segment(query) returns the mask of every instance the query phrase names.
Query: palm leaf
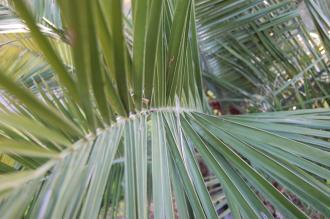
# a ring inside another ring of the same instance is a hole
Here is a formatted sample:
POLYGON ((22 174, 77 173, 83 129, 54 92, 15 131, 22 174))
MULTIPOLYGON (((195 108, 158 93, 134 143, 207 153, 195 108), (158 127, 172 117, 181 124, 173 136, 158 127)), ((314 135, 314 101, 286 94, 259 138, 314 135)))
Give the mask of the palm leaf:
MULTIPOLYGON (((329 71, 327 63, 329 56, 320 52, 314 39, 310 36, 300 18, 296 3, 292 1, 208 1, 199 0, 196 7, 198 33, 201 43, 201 50, 205 60, 205 77, 209 84, 214 85, 220 100, 224 99, 224 106, 229 105, 228 101, 236 99, 238 103, 255 105, 257 109, 264 111, 286 109, 294 106, 298 108, 306 108, 311 107, 310 99, 314 98, 323 97, 318 100, 314 99, 313 101, 328 100, 328 81, 329 71)), ((317 4, 312 1, 308 5, 317 4)), ((319 9, 317 13, 324 13, 319 9)))
MULTIPOLYGON (((63 31, 64 35, 54 41, 51 34, 46 34, 38 24, 43 13, 36 10, 34 15, 24 1, 13 0, 15 12, 23 19, 35 44, 49 70, 51 76, 44 77, 43 72, 23 71, 20 77, 11 77, 9 69, 17 63, 1 66, 0 79, 1 93, 0 150, 10 162, 5 163, 2 156, 0 162, 0 211, 3 218, 104 218, 125 216, 129 218, 177 218, 223 218, 230 214, 235 218, 271 218, 272 216, 263 201, 267 200, 286 218, 307 218, 309 213, 302 210, 272 185, 274 180, 309 206, 324 215, 329 215, 329 154, 329 110, 310 110, 215 117, 208 114, 203 92, 200 58, 196 33, 203 34, 195 25, 195 13, 206 12, 212 5, 205 2, 181 1, 153 1, 133 0, 133 17, 125 17, 121 9, 122 1, 58 1, 63 31), (203 160, 212 173, 207 178, 203 177, 198 161, 203 160), (65 54, 56 48, 58 44, 66 46, 70 52, 70 61, 66 63, 65 54), (133 25, 133 38, 125 32, 124 18, 133 25)), ((281 10, 286 2, 260 9, 259 14, 245 15, 234 22, 237 26, 246 24, 273 10, 281 10)), ((249 63, 227 43, 223 48, 246 64, 253 72, 256 80, 262 79, 265 72, 249 63)), ((282 61, 286 69, 294 69, 293 63, 282 61)), ((240 10, 249 7, 250 1, 242 3, 240 10)), ((222 12, 226 16, 226 7, 232 8, 230 0, 222 12)), ((296 16, 288 6, 287 16, 296 16)), ((224 23, 223 30, 229 31, 232 27, 224 23)), ((273 51, 280 58, 279 50, 273 47, 273 51)), ((60 34, 53 28, 50 33, 60 34)), ((237 43, 246 52, 245 47, 237 43)))

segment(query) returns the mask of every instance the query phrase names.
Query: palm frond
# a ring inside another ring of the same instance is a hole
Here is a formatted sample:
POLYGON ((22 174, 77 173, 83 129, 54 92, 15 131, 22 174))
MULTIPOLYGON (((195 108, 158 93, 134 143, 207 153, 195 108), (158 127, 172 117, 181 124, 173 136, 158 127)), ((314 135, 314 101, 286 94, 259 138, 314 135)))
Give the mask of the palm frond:
MULTIPOLYGON (((198 152, 222 185, 231 209, 239 209, 240 214, 250 217, 271 217, 261 201, 262 197, 270 201, 285 217, 302 218, 307 217, 284 196, 269 183, 275 179, 286 189, 299 197, 305 202, 326 215, 330 212, 327 207, 329 189, 326 183, 330 175, 328 168, 330 150, 322 145, 328 143, 323 138, 330 135, 328 126, 324 127, 321 122, 329 121, 329 111, 310 111, 283 113, 259 114, 247 116, 217 118, 194 112, 179 114, 172 112, 155 112, 150 115, 142 115, 120 123, 101 132, 96 138, 92 136, 85 140, 81 140, 41 166, 34 170, 19 172, 3 175, 2 191, 13 189, 3 204, 25 197, 24 205, 19 208, 28 208, 32 218, 42 213, 44 217, 84 217, 95 218, 99 213, 110 171, 118 164, 114 161, 124 155, 119 151, 124 151, 125 183, 124 190, 126 195, 120 198, 125 204, 127 215, 135 218, 148 215, 149 204, 152 199, 155 217, 174 217, 174 207, 180 212, 188 213, 187 206, 191 205, 194 217, 213 217, 217 214, 197 164, 195 149, 198 152), (309 127, 310 132, 304 136, 317 140, 313 143, 292 140, 291 135, 295 136, 293 129, 299 130, 301 124, 284 125, 280 118, 290 118, 312 122, 319 127, 309 127), (28 185, 40 189, 37 200, 30 202, 31 197, 23 193, 17 198, 18 191, 28 185), (264 128, 258 123, 248 123, 260 117, 273 116, 279 120, 264 122, 269 126, 264 128), (270 122, 276 127, 279 123, 291 129, 279 131, 269 127, 270 122), (95 206, 92 211, 86 209, 92 202, 95 206), (151 126, 147 128, 146 118, 151 119, 151 126), (187 198, 177 198, 174 206, 173 197, 183 196, 187 198), (151 141, 147 140, 147 132, 151 132, 151 141), (152 178, 151 182, 147 180, 148 171, 152 178), (152 188, 153 198, 147 197, 152 188), (184 193, 176 194, 179 188, 184 193), (119 144, 121 137, 124 144, 119 144), (151 170, 146 168, 151 165, 151 170), (147 163, 151 158, 151 164, 147 163), (147 153, 151 150, 152 154, 147 153)), ((111 202, 106 208, 114 207, 111 202)), ((9 207, 8 214, 13 213, 9 207)))
POLYGON ((240 103, 251 104, 264 111, 284 109, 294 106, 301 108, 311 107, 311 103, 307 102, 312 98, 321 97, 327 101, 329 97, 328 81, 329 71, 328 62, 329 56, 318 49, 315 40, 310 36, 301 20, 295 1, 201 1, 196 4, 197 23, 198 33, 201 43, 201 49, 206 67, 204 71, 205 77, 208 83, 220 89, 218 95, 220 99, 243 99, 240 103))
POLYGON ((324 0, 319 1, 315 1, 309 0, 311 1, 305 1, 305 2, 315 24, 322 41, 325 48, 324 48, 327 52, 329 55, 330 47, 330 32, 329 34, 330 28, 330 3, 324 0))
MULTIPOLYGON (((44 12, 32 11, 24 1, 13 0, 14 10, 22 19, 29 31, 24 34, 32 38, 41 59, 39 64, 45 63, 50 72, 47 78, 42 71, 30 70, 20 72, 20 77, 12 77, 10 70, 16 63, 1 66, 0 77, 1 94, 0 105, 0 208, 1 218, 104 218, 125 216, 129 218, 177 218, 224 218, 230 214, 235 218, 273 218, 272 214, 264 203, 267 199, 285 218, 307 218, 311 213, 298 207, 272 184, 274 180, 289 192, 297 196, 314 211, 329 215, 329 164, 330 110, 310 110, 215 117, 207 114, 207 108, 203 90, 201 65, 197 33, 203 37, 203 28, 195 26, 195 22, 204 10, 219 13, 211 3, 186 0, 147 1, 137 0, 132 2, 132 17, 125 17, 122 11, 122 1, 57 0, 64 35, 55 39, 43 31, 43 27, 38 24, 44 12), (205 178, 199 163, 201 159, 211 171, 210 177, 205 178), (130 39, 125 32, 124 19, 133 26, 133 35, 130 39), (61 45, 67 49, 68 54, 59 49, 61 45)), ((251 1, 240 1, 239 13, 248 13, 234 21, 236 25, 248 24, 258 29, 255 19, 278 10, 284 13, 277 21, 295 18, 291 3, 285 2, 262 8, 256 0, 257 14, 248 14, 251 1)), ((263 79, 265 72, 249 62, 232 46, 241 46, 242 51, 248 53, 239 41, 235 45, 224 43, 222 48, 239 59, 253 71, 255 80, 263 79)), ((275 47, 271 50, 286 69, 299 68, 292 63, 281 59, 283 51, 275 47)), ((220 1, 222 16, 226 16, 234 1, 220 1)), ((215 32, 231 31, 232 26, 225 24, 215 32)), ((256 35, 265 34, 260 29, 256 35)), ((233 86, 229 80, 223 83, 233 86)), ((33 62, 29 55, 27 63, 33 62)), ((210 33, 207 38, 216 36, 210 33)))

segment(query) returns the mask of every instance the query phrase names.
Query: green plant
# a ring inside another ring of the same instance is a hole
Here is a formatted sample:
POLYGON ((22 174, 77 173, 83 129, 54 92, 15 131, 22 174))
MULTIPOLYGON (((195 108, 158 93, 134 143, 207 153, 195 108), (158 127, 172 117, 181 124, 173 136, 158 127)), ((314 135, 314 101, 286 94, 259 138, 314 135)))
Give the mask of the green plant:
MULTIPOLYGON (((296 1, 248 1, 233 1, 199 0, 196 6, 198 33, 201 43, 201 50, 204 57, 206 67, 204 75, 209 84, 214 86, 221 101, 225 105, 236 103, 257 106, 261 111, 278 110, 286 110, 294 107, 299 109, 311 108, 315 102, 322 106, 322 101, 329 101, 329 87, 330 80, 329 61, 330 55, 322 50, 316 39, 311 36, 301 19, 296 1)), ((325 45, 329 44, 329 12, 326 0, 316 1, 306 1, 314 20, 325 45)))
POLYGON ((10 12, 9 7, 22 18, 30 31, 11 31, 12 27, 4 30, 2 36, 9 40, 0 50, 7 49, 4 55, 8 58, 1 67, 0 82, 2 95, 0 121, 0 151, 15 164, 0 163, 0 215, 4 218, 81 218, 116 217, 125 214, 127 218, 148 218, 153 214, 155 218, 206 218, 224 217, 230 212, 234 218, 273 218, 261 199, 267 199, 286 218, 307 218, 306 212, 301 210, 270 183, 275 180, 314 209, 329 216, 329 188, 326 181, 330 179, 329 125, 330 111, 326 109, 292 111, 217 117, 210 115, 203 91, 202 74, 195 19, 195 2, 190 0, 169 0, 163 1, 133 0, 131 20, 123 15, 121 1, 58 0, 54 17, 61 15, 61 23, 55 24, 35 7, 35 19, 24 1, 14 0, 0 9, 8 15, 0 21, 17 20, 10 12), (213 174, 205 184, 197 159, 202 159, 213 174), (221 187, 215 195, 208 192, 219 183, 221 187), (27 60, 14 60, 18 53, 27 60), (222 211, 227 204, 229 209, 222 211))

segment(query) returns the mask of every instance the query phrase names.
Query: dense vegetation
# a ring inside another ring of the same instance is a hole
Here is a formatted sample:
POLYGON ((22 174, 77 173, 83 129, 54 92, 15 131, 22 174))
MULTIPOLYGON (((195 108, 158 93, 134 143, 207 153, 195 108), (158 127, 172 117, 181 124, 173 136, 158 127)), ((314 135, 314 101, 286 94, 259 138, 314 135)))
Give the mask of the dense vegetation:
POLYGON ((25 0, 0 0, 0 218, 219 218, 325 218, 330 215, 329 203, 330 157, 330 112, 329 108, 330 76, 330 6, 328 0, 305 0, 305 5, 313 21, 315 33, 311 34, 302 21, 297 8, 298 0, 133 0, 129 12, 123 12, 122 0, 25 0), (233 110, 241 115, 224 115, 233 110))

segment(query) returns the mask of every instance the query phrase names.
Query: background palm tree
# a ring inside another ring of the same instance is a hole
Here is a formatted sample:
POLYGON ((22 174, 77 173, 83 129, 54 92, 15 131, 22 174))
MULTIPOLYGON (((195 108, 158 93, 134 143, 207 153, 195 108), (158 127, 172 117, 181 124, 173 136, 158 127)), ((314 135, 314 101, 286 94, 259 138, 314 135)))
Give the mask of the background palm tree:
MULTIPOLYGON (((329 12, 325 10, 329 8, 327 1, 306 1, 307 8, 315 11, 312 15, 319 19, 315 24, 320 26, 321 39, 323 39, 324 45, 309 33, 302 21, 295 1, 246 1, 242 2, 232 1, 201 1, 196 6, 199 35, 201 39, 201 49, 205 58, 206 66, 205 77, 209 84, 214 85, 223 104, 231 104, 235 102, 239 104, 251 105, 258 110, 280 110, 292 108, 311 108, 313 104, 322 107, 329 98, 329 69, 328 64, 329 56, 327 44, 329 39, 329 12), (324 12, 319 9, 324 8, 324 12)), ((306 19, 313 20, 310 16, 306 19)), ((304 16, 308 16, 305 11, 304 16)))
MULTIPOLYGON (((329 215, 330 143, 330 111, 326 109, 287 111, 215 117, 211 116, 204 90, 205 86, 218 86, 221 90, 214 90, 218 96, 233 100, 245 98, 259 110, 288 109, 290 105, 309 108, 308 100, 325 101, 329 90, 328 54, 321 51, 307 33, 296 11, 296 4, 291 1, 244 1, 138 0, 132 1, 132 12, 127 16, 122 13, 122 2, 118 0, 26 1, 2 1, 0 22, 1 62, 0 83, 1 87, 0 144, 1 157, 0 168, 0 214, 2 218, 88 218, 125 216, 129 218, 214 218, 231 216, 235 218, 270 218, 275 217, 264 202, 268 202, 285 218, 306 218, 316 211, 325 217, 329 215), (204 177, 198 164, 201 159, 212 173, 204 177), (301 209, 287 195, 294 194, 307 206, 301 209), (289 192, 283 194, 271 183, 275 181, 289 192)), ((313 1, 306 1, 321 35, 323 48, 327 49, 327 11, 313 1)))

